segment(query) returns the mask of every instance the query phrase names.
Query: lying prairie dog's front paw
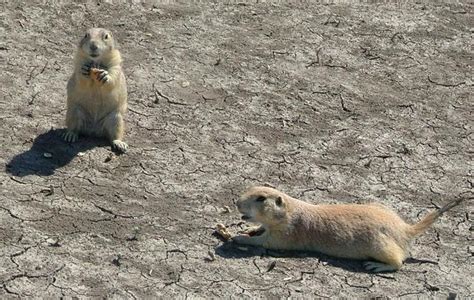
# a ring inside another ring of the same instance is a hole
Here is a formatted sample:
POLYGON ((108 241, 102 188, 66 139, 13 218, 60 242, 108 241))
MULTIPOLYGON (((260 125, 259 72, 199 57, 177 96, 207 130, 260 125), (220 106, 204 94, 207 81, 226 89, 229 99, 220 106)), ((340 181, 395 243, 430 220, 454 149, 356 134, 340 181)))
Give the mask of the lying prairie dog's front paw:
POLYGON ((267 237, 263 236, 251 235, 253 236, 246 234, 240 234, 235 236, 234 236, 230 239, 235 243, 245 245, 259 246, 263 246, 267 241, 267 237))
POLYGON ((231 237, 231 240, 236 243, 241 244, 248 244, 248 243, 251 238, 249 235, 245 234, 241 234, 239 235, 238 235, 231 237))
POLYGON ((240 232, 239 233, 239 234, 249 236, 258 236, 262 235, 265 231, 265 228, 261 226, 253 226, 245 229, 244 231, 240 232))

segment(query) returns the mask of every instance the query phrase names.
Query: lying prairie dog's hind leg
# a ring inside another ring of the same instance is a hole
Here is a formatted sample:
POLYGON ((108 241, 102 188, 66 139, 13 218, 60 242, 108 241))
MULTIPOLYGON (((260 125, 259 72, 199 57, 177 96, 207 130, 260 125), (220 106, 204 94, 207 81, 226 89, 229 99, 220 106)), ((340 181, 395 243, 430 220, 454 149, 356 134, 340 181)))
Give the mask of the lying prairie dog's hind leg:
POLYGON ((394 266, 384 263, 372 261, 367 261, 363 263, 363 266, 366 271, 375 272, 373 273, 386 272, 393 272, 398 270, 400 268, 395 266, 394 266))
POLYGON ((379 250, 376 254, 372 255, 376 261, 368 261, 363 263, 365 270, 373 272, 391 272, 399 270, 402 266, 405 255, 403 250, 396 243, 392 241, 393 242, 387 242, 383 248, 379 250))

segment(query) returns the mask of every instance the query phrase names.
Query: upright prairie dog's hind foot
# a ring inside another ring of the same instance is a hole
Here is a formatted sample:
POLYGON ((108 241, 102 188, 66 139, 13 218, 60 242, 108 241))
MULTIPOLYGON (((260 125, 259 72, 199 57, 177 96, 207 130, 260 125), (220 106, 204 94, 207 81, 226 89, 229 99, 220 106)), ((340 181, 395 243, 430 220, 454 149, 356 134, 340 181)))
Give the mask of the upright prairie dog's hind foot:
POLYGON ((398 268, 384 263, 372 261, 367 261, 363 263, 363 266, 366 271, 375 272, 373 273, 384 272, 393 272, 398 270, 398 268))
POLYGON ((128 148, 128 144, 120 140, 113 140, 112 143, 112 149, 117 151, 121 153, 123 153, 127 152, 128 148))
POLYGON ((77 141, 78 139, 78 134, 72 131, 68 130, 62 134, 63 138, 66 142, 70 142, 72 143, 77 141))

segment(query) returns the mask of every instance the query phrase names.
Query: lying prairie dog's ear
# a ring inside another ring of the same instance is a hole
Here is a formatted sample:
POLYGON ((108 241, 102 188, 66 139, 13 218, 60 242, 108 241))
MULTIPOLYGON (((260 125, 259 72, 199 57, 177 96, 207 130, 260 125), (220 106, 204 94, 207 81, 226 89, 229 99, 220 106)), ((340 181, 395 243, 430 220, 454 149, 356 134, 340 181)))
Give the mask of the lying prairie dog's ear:
POLYGON ((283 200, 281 196, 278 196, 275 201, 276 205, 278 206, 282 206, 283 204, 283 200))

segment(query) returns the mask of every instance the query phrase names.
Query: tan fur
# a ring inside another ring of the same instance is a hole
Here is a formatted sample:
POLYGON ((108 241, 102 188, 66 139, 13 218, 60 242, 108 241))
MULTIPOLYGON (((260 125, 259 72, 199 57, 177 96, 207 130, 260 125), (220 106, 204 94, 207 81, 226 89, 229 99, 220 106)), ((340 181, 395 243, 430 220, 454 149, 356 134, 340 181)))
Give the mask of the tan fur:
POLYGON ((67 109, 66 122, 67 130, 64 136, 67 142, 75 142, 80 134, 108 137, 114 148, 122 152, 126 152, 128 145, 123 141, 124 129, 124 122, 123 118, 127 108, 127 90, 125 77, 121 67, 122 59, 112 35, 108 30, 99 28, 91 28, 86 34, 79 44, 75 57, 74 66, 74 71, 67 85, 67 109))
POLYGON ((339 257, 364 260, 375 260, 380 262, 368 261, 365 265, 366 269, 377 272, 398 270, 407 256, 409 243, 414 237, 425 230, 444 212, 460 203, 462 199, 451 202, 439 210, 431 213, 424 219, 414 225, 407 224, 394 212, 378 204, 355 204, 313 205, 291 197, 277 190, 267 187, 253 187, 243 194, 237 205, 245 220, 252 222, 260 223, 264 231, 262 235, 254 235, 254 230, 232 238, 237 243, 261 246, 270 249, 316 251, 330 255, 339 257))

